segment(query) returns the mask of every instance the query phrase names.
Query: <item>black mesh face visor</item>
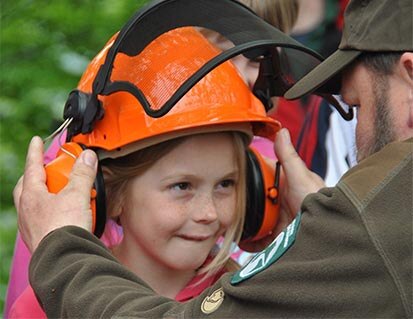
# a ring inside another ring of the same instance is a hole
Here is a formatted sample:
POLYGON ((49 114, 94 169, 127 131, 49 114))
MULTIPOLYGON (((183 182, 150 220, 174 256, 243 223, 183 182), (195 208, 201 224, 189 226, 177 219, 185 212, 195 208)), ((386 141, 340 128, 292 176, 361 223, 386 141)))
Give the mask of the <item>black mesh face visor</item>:
POLYGON ((248 8, 234 0, 164 0, 152 2, 134 15, 122 29, 109 51, 105 62, 95 79, 93 87, 94 93, 106 95, 119 91, 127 91, 136 97, 143 106, 148 115, 155 117, 163 116, 201 79, 213 69, 224 62, 242 53, 247 59, 255 59, 260 61, 259 74, 253 89, 254 93, 262 100, 274 96, 281 96, 298 80, 323 60, 319 55, 286 35, 260 18, 248 8), (111 73, 116 56, 121 53, 131 56, 135 56, 142 52, 149 43, 164 33, 177 28, 187 26, 193 26, 213 30, 231 42, 235 45, 214 57, 189 77, 183 80, 181 85, 175 92, 164 104, 155 106, 150 104, 140 89, 129 82, 120 80, 110 81, 111 73))
POLYGON ((272 96, 282 96, 295 83, 322 61, 322 57, 315 52, 301 44, 266 22, 244 5, 234 0, 158 0, 150 3, 137 12, 122 28, 108 52, 104 63, 100 68, 94 80, 91 94, 84 98, 85 102, 72 102, 79 100, 77 92, 68 101, 65 107, 65 119, 72 117, 76 118, 80 108, 83 115, 81 123, 71 125, 71 136, 80 133, 89 133, 93 128, 94 122, 103 116, 103 111, 98 100, 98 95, 108 95, 120 91, 129 93, 138 100, 148 115, 152 117, 160 117, 168 113, 179 100, 200 80, 215 68, 226 61, 242 54, 248 59, 259 61, 259 73, 252 90, 268 109, 271 105, 270 101, 272 96), (154 40, 161 35, 171 30, 190 26, 212 30, 229 41, 233 46, 219 53, 201 66, 192 74, 183 78, 173 93, 168 93, 165 99, 158 105, 152 105, 144 93, 146 91, 125 79, 120 78, 112 79, 112 73, 116 59, 120 56, 136 57, 154 40))

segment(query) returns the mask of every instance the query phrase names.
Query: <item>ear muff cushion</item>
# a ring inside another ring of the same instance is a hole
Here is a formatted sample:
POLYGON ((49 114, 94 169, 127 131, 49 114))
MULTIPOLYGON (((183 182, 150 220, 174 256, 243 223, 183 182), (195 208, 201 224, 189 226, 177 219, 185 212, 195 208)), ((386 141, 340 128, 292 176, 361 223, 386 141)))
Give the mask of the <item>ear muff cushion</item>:
POLYGON ((265 186, 258 159, 252 150, 248 149, 246 153, 247 165, 247 200, 245 220, 243 231, 241 238, 241 240, 246 240, 254 237, 259 231, 263 222, 265 210, 265 192, 264 188, 265 186))
POLYGON ((103 174, 100 165, 98 165, 97 175, 94 183, 94 187, 96 191, 96 221, 94 233, 97 237, 101 237, 104 231, 106 223, 106 201, 104 181, 103 174))

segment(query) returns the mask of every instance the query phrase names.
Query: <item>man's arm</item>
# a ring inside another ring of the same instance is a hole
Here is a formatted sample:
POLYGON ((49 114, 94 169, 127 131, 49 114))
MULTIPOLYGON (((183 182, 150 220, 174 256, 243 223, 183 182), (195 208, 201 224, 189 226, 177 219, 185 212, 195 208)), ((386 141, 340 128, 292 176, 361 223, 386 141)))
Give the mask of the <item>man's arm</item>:
MULTIPOLYGON (((350 174, 340 187, 323 189, 318 193, 307 196, 303 204, 302 218, 297 231, 292 231, 297 236, 294 244, 287 249, 279 260, 273 261, 273 257, 278 255, 277 243, 282 249, 294 237, 285 232, 282 241, 277 240, 267 250, 257 255, 232 281, 231 274, 227 274, 200 296, 185 304, 181 304, 155 294, 145 283, 116 262, 99 240, 88 232, 78 227, 65 227, 52 232, 41 242, 32 259, 30 273, 31 283, 50 317, 115 317, 162 318, 318 318, 411 318, 411 266, 411 208, 405 203, 411 203, 412 188, 407 186, 412 174, 411 152, 400 164, 389 170, 368 162, 364 168, 350 174), (371 192, 364 195, 358 192, 347 195, 352 189, 360 187, 361 182, 369 183, 371 192), (366 207, 356 204, 361 195, 370 202, 366 207), (389 214, 394 207, 397 214, 389 214), (206 315, 204 309, 213 311, 206 315)), ((393 148, 375 162, 387 161, 395 152, 393 148)))
MULTIPOLYGON (((162 309, 161 313, 173 316, 181 312, 182 306, 168 299, 157 296, 140 280, 120 265, 92 234, 88 233, 91 228, 90 191, 95 177, 97 161, 96 156, 92 151, 84 151, 75 163, 67 186, 57 194, 49 193, 45 184, 46 179, 42 159, 42 141, 35 137, 30 144, 24 176, 15 188, 14 197, 19 217, 19 228, 27 245, 34 254, 31 265, 30 276, 35 291, 49 316, 86 316, 76 311, 87 311, 89 315, 101 313, 105 316, 111 314, 121 315, 124 309, 131 309, 134 304, 141 314, 148 312, 155 314, 151 308, 162 309), (77 235, 61 227, 70 226, 79 226, 71 228, 77 235), (39 250, 36 249, 40 241, 47 235, 39 250), (174 305, 172 311, 167 310, 174 305), (85 300, 86 304, 80 301, 85 300)), ((278 134, 275 147, 285 168, 285 184, 289 188, 281 193, 281 202, 285 203, 285 209, 298 211, 299 203, 312 190, 317 190, 320 186, 298 157, 290 141, 288 132, 284 129, 278 134)), ((203 300, 198 299, 184 305, 189 308, 192 303, 198 304, 203 300)), ((199 304, 195 307, 186 309, 200 309, 199 304)), ((211 293, 211 287, 204 295, 211 293)), ((192 312, 188 310, 190 318, 192 312)))
MULTIPOLYGON (((87 231, 78 227, 63 227, 52 232, 41 242, 32 259, 30 271, 31 284, 50 317, 120 317, 124 316, 144 318, 249 318, 289 317, 302 318, 314 317, 345 318, 411 318, 411 306, 408 302, 411 298, 411 241, 411 208, 405 203, 411 203, 412 192, 411 187, 411 141, 410 144, 391 146, 351 172, 339 187, 322 189, 319 193, 307 196, 303 205, 301 224, 298 229, 295 244, 285 251, 281 259, 273 263, 273 257, 279 252, 271 248, 261 253, 246 267, 253 276, 242 281, 231 282, 231 274, 224 275, 214 286, 208 289, 199 297, 183 304, 157 295, 141 280, 121 266, 98 240, 87 231), (358 192, 361 185, 370 192, 358 192), (205 314, 204 309, 215 310, 209 314, 205 314), (385 159, 386 165, 376 165, 385 159), (389 214, 395 207, 397 214, 389 214)), ((293 238, 284 233, 284 238, 293 238)))
MULTIPOLYGON (((119 263, 97 237, 82 228, 71 226, 66 226, 50 233, 43 239, 33 255, 30 266, 30 281, 48 317, 53 318, 94 318, 98 317, 109 318, 123 316, 141 318, 179 318, 185 309, 185 305, 164 297, 157 295, 148 285, 119 263)), ((191 318, 191 313, 189 309, 187 315, 191 318)))

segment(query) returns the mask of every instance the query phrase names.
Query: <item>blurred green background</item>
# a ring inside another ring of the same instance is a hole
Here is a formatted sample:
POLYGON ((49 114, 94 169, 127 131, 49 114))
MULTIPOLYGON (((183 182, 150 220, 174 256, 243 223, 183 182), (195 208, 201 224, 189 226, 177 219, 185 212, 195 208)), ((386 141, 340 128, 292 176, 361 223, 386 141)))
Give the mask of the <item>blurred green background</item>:
POLYGON ((68 94, 76 85, 87 64, 106 42, 147 0, 55 0, 51 1, 41 0, 0 0, 0 180, 0 317, 3 312, 10 267, 16 233, 16 213, 13 205, 12 192, 14 186, 23 171, 26 148, 33 134, 46 137, 61 123, 63 107, 68 94))

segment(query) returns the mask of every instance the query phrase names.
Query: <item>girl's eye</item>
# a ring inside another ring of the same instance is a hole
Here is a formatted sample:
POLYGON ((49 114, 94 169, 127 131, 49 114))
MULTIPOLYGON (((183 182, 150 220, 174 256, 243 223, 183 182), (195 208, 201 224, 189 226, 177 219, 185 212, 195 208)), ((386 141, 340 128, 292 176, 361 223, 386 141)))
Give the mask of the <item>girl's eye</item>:
POLYGON ((230 179, 226 180, 225 180, 221 182, 220 182, 219 186, 223 188, 227 188, 232 187, 235 185, 235 181, 230 179))
POLYGON ((180 182, 175 184, 174 184, 170 187, 171 189, 180 191, 189 190, 190 188, 190 184, 187 182, 180 182))

